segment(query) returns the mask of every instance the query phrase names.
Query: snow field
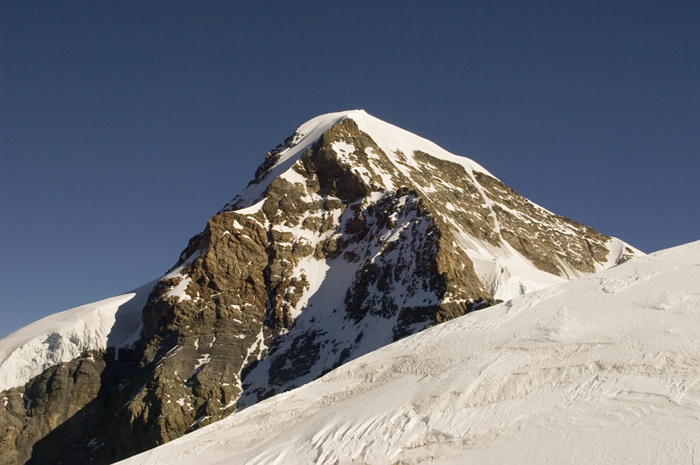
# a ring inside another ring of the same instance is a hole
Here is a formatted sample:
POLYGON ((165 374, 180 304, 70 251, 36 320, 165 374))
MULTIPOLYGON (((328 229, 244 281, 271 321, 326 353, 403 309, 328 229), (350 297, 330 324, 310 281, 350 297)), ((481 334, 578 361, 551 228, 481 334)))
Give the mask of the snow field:
POLYGON ((201 430, 123 462, 129 464, 255 463, 259 464, 354 463, 508 463, 541 464, 586 463, 602 464, 641 463, 681 464, 697 462, 700 439, 700 242, 642 257, 592 276, 538 291, 442 324, 363 356, 298 389, 268 399, 201 430))

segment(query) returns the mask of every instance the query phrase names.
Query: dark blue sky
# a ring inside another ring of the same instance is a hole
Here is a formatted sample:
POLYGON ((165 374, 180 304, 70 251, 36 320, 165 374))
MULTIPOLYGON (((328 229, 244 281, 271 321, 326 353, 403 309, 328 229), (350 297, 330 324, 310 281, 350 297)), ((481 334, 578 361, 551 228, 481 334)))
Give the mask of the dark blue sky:
POLYGON ((700 158, 700 1, 634 1, 288 2, 92 2, 0 2, 0 242, 3 248, 0 276, 0 337, 44 315, 125 292, 161 275, 211 216, 247 184, 264 155, 307 119, 322 113, 357 108, 430 139, 454 153, 471 157, 526 197, 553 211, 623 239, 648 252, 700 239, 698 170, 700 158))

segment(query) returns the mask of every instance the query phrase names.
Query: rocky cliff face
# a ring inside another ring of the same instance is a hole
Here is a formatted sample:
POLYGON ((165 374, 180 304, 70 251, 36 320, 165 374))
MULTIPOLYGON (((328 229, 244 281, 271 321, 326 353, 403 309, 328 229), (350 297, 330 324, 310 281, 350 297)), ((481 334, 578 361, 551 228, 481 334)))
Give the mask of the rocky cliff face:
POLYGON ((76 361, 49 369, 22 387, 3 392, 6 409, 0 413, 1 450, 4 463, 62 463, 61 451, 70 450, 70 460, 106 464, 173 439, 274 394, 307 383, 347 361, 427 327, 488 306, 499 300, 613 265, 637 252, 625 244, 536 206, 513 191, 475 163, 450 154, 431 143, 358 111, 323 116, 310 121, 267 156, 249 187, 209 221, 204 231, 192 239, 175 266, 153 289, 143 310, 142 336, 131 348, 90 353, 76 361))

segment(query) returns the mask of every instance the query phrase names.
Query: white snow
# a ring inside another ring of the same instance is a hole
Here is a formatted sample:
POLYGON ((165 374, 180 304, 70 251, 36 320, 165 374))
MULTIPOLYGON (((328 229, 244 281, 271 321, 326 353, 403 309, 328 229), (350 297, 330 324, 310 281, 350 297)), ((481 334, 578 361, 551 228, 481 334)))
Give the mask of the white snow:
POLYGON ((541 289, 567 281, 566 279, 543 271, 536 268, 520 254, 511 250, 510 244, 505 243, 503 249, 511 253, 503 253, 502 250, 491 255, 470 252, 470 257, 474 265, 477 274, 485 285, 487 289, 495 299, 508 300, 532 291, 541 289))
POLYGON ((195 374, 196 373, 197 373, 209 362, 211 358, 209 353, 205 353, 200 357, 198 358, 197 362, 194 367, 195 374))
POLYGON ((301 314, 301 310, 306 308, 309 300, 318 290, 324 282, 329 266, 326 261, 317 259, 312 256, 302 258, 292 274, 292 278, 299 278, 302 274, 306 277, 309 287, 303 294, 297 305, 293 310, 291 316, 295 319, 301 314))
POLYGON ((127 464, 281 464, 334 463, 411 464, 427 462, 445 464, 478 463, 486 464, 637 463, 674 464, 697 463, 700 449, 700 271, 700 241, 633 260, 594 275, 540 290, 442 324, 363 356, 298 389, 268 399, 191 434, 123 462, 127 464))
POLYGON ((264 199, 246 208, 237 209, 236 212, 240 214, 251 215, 257 213, 262 207, 264 203, 264 199))
POLYGON ((14 332, 0 340, 0 391, 23 385, 32 378, 52 366, 72 360, 89 350, 102 350, 109 346, 117 348, 131 345, 139 336, 142 324, 141 311, 156 280, 131 292, 48 316, 14 332))
POLYGON ((619 261, 626 252, 625 249, 629 249, 637 256, 645 255, 642 252, 617 238, 612 237, 606 245, 610 252, 609 253, 606 262, 597 266, 599 266, 599 270, 607 268, 619 262, 619 261))
MULTIPOLYGON (((351 144, 341 141, 337 141, 332 144, 331 148, 336 154, 337 159, 339 160, 341 164, 348 165, 353 165, 353 162, 349 155, 354 153, 356 151, 356 147, 351 144)), ((358 168, 355 173, 362 175, 358 168)))
POLYGON ((458 163, 465 167, 469 173, 474 170, 489 174, 487 170, 477 163, 467 158, 455 155, 447 151, 433 142, 370 115, 363 110, 345 111, 346 116, 356 122, 360 130, 368 133, 381 149, 390 156, 398 150, 411 159, 414 151, 419 151, 427 153, 435 157, 458 163))
MULTIPOLYGON (((278 177, 285 179, 293 184, 300 184, 303 186, 305 186, 307 179, 303 176, 293 169, 290 169, 278 177)), ((238 210, 239 214, 242 211, 238 210)))
POLYGON ((178 284, 169 290, 165 295, 175 297, 180 301, 185 300, 192 300, 191 296, 190 296, 185 292, 188 286, 191 282, 191 277, 185 275, 178 284))

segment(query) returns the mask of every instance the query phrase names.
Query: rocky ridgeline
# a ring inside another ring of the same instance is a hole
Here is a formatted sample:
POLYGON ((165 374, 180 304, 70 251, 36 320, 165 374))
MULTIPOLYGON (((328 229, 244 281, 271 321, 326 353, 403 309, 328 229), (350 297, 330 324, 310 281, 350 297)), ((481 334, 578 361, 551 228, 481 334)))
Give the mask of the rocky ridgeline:
MULTIPOLYGON (((173 270, 155 286, 144 309, 141 339, 130 349, 91 352, 77 360, 51 368, 22 387, 2 392, 6 408, 0 412, 0 462, 5 463, 110 463, 171 440, 272 395, 309 382, 345 362, 432 325, 493 304, 497 288, 478 273, 470 256, 476 247, 517 253, 539 271, 566 278, 593 272, 608 262, 610 238, 534 205, 485 172, 468 170, 463 164, 420 151, 385 150, 349 116, 330 127, 275 177, 282 158, 304 140, 305 134, 297 133, 267 155, 250 186, 266 186, 258 198, 238 197, 209 221, 204 231, 192 239, 173 270)), ((630 248, 614 260, 618 261, 634 253, 630 248)))

